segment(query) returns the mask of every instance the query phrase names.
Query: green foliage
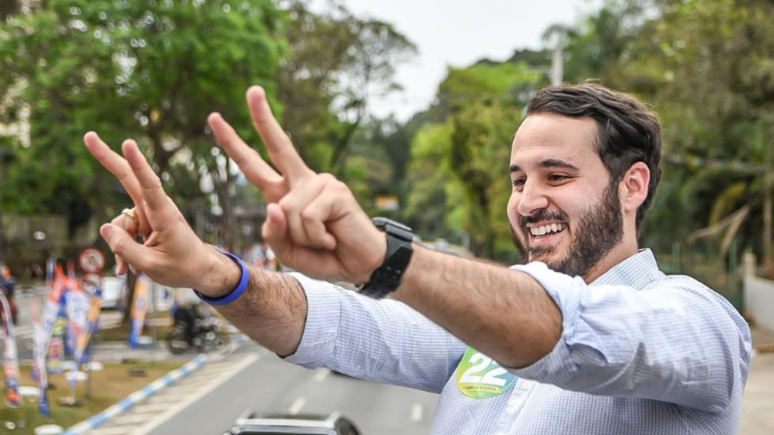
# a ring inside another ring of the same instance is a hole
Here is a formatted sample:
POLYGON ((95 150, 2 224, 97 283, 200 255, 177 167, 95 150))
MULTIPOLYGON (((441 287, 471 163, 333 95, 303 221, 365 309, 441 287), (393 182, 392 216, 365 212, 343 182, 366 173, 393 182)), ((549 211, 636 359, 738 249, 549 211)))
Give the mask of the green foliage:
MULTIPOLYGON (((9 172, 8 189, 3 192, 4 203, 11 211, 68 213, 73 226, 89 218, 82 205, 95 206, 127 201, 111 176, 104 174, 82 144, 83 133, 95 129, 116 150, 124 137, 134 137, 162 175, 171 194, 180 202, 191 198, 191 181, 211 175, 218 193, 229 191, 219 187, 233 184, 232 173, 215 170, 219 160, 213 138, 205 126, 205 118, 213 109, 244 128, 239 132, 250 142, 258 141, 251 127, 242 95, 251 84, 263 84, 272 93, 273 79, 284 46, 278 35, 284 17, 269 0, 233 3, 223 0, 94 1, 54 0, 37 4, 29 14, 16 15, 0 28, 0 63, 4 72, 0 80, 0 123, 30 123, 29 144, 21 139, 14 145, 20 158, 9 172)), ((221 196, 221 206, 229 200, 221 196)))
POLYGON ((338 1, 329 1, 327 9, 321 13, 313 13, 305 0, 288 0, 280 2, 291 18, 283 33, 289 42, 290 52, 287 60, 283 62, 277 74, 279 97, 285 108, 283 127, 289 131, 300 154, 314 170, 334 173, 347 179, 347 158, 359 129, 366 121, 369 98, 394 91, 398 86, 394 81, 395 67, 415 54, 417 48, 390 24, 376 20, 356 17, 338 1))
POLYGON ((439 104, 430 111, 442 121, 425 125, 419 130, 412 143, 412 158, 409 181, 412 185, 406 214, 413 226, 423 232, 454 239, 460 230, 470 235, 474 253, 485 257, 505 259, 511 256, 512 247, 499 241, 510 241, 510 228, 504 212, 510 192, 508 169, 512 137, 521 120, 526 97, 544 79, 543 74, 521 62, 503 64, 481 63, 462 69, 450 69, 448 76, 439 87, 439 104))

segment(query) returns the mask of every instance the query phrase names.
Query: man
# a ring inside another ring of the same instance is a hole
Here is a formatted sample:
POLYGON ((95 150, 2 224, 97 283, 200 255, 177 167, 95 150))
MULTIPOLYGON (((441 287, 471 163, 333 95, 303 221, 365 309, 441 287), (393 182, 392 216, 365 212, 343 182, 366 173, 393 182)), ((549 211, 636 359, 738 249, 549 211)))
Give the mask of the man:
POLYGON ((123 143, 124 160, 90 132, 84 142, 96 158, 120 179, 138 207, 100 229, 125 271, 129 264, 168 286, 191 287, 253 339, 294 363, 311 368, 325 366, 349 375, 441 393, 432 434, 734 434, 738 428, 742 395, 750 363, 750 333, 744 321, 724 299, 689 277, 666 277, 658 269, 651 252, 637 248, 637 229, 652 201, 660 176, 661 134, 657 118, 634 98, 591 84, 547 88, 536 95, 513 141, 509 168, 513 189, 507 210, 516 244, 531 263, 508 268, 447 255, 410 244, 411 233, 393 222, 378 222, 381 232, 359 206, 347 186, 328 174, 316 174, 303 163, 270 111, 262 88, 251 88, 246 95, 253 120, 280 175, 243 142, 218 113, 207 120, 219 142, 270 202, 263 234, 282 263, 315 278, 365 284, 362 291, 379 297, 389 293, 397 300, 374 300, 301 275, 282 275, 244 266, 197 239, 132 141, 123 143), (144 246, 134 241, 134 236, 145 236, 144 246))

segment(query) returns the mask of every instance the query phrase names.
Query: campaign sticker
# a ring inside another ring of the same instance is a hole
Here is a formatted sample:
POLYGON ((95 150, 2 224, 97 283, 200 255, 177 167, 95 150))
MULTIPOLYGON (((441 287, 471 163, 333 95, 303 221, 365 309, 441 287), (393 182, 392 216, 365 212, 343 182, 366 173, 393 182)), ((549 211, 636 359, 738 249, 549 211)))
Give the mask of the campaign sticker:
POLYGON ((500 395, 512 388, 518 379, 518 377, 503 368, 490 358, 471 347, 469 347, 465 353, 458 367, 457 374, 457 383, 458 387, 462 393, 469 397, 477 399, 495 397, 500 395))

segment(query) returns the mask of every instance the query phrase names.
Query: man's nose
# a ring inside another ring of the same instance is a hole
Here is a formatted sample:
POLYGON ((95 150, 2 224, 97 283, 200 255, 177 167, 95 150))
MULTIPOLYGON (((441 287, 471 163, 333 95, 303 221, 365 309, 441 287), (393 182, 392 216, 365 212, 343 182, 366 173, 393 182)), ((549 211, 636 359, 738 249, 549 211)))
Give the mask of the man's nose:
POLYGON ((537 211, 548 207, 548 199, 544 190, 538 186, 527 182, 524 186, 517 204, 517 212, 523 216, 529 216, 533 214, 537 211))

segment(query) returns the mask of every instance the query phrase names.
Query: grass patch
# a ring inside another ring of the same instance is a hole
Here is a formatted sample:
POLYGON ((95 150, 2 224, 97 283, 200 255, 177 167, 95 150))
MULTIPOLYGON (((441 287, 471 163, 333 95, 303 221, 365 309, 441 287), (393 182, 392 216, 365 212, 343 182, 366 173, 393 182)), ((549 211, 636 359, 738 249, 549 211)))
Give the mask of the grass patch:
MULTIPOLYGON (((34 433, 34 428, 44 424, 56 424, 66 429, 102 411, 171 371, 185 364, 186 360, 166 361, 129 364, 106 363, 103 371, 92 372, 90 397, 87 397, 89 381, 79 382, 76 389, 75 397, 83 401, 83 407, 65 407, 58 404, 57 400, 62 397, 71 395, 70 387, 64 374, 49 375, 49 382, 55 385, 56 389, 49 391, 49 404, 51 411, 51 418, 47 418, 40 413, 37 402, 26 398, 22 408, 10 408, 0 403, 0 432, 21 435, 34 433), (129 370, 142 367, 148 374, 144 377, 130 377, 129 370), (17 426, 15 430, 9 432, 4 425, 8 420, 17 426)), ((32 385, 30 374, 31 366, 21 366, 22 384, 32 385)))
MULTIPOLYGON (((157 341, 163 341, 167 334, 171 329, 172 321, 169 312, 160 312, 148 317, 148 324, 143 330, 143 335, 152 336, 155 328, 157 341)), ((107 329, 103 329, 94 336, 95 341, 100 342, 128 342, 131 330, 131 323, 127 321, 122 323, 115 327, 107 329)))

